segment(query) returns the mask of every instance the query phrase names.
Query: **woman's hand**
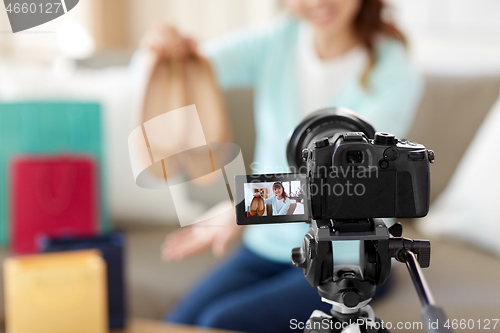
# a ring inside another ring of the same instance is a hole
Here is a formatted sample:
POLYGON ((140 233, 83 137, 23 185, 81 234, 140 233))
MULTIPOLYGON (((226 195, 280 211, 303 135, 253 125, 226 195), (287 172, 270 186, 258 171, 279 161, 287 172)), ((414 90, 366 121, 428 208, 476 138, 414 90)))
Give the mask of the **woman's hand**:
POLYGON ((200 253, 211 249, 214 254, 219 257, 225 254, 227 250, 234 240, 241 234, 243 227, 236 224, 234 208, 230 202, 223 202, 209 210, 206 214, 208 216, 214 215, 213 212, 225 212, 203 222, 197 223, 180 229, 169 234, 162 246, 162 258, 166 261, 180 260, 200 253))
POLYGON ((154 53, 159 58, 182 58, 197 52, 197 43, 192 39, 181 35, 175 27, 169 24, 163 23, 150 31, 146 34, 141 43, 142 47, 154 53))

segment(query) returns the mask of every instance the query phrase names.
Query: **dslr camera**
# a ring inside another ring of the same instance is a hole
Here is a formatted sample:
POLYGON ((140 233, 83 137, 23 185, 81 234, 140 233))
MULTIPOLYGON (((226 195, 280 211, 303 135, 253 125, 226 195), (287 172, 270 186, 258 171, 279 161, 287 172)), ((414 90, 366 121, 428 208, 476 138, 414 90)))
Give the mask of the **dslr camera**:
POLYGON ((236 176, 235 180, 236 184, 236 207, 238 224, 251 224, 297 222, 308 222, 312 220, 346 220, 376 218, 410 218, 423 217, 428 213, 430 196, 430 170, 429 165, 434 159, 434 153, 420 144, 397 138, 392 134, 374 131, 373 127, 362 117, 347 109, 337 108, 318 111, 307 118, 291 133, 287 148, 287 158, 292 173, 236 176), (269 187, 267 202, 274 196, 273 183, 282 182, 285 193, 301 193, 301 202, 290 196, 294 208, 286 215, 266 215, 257 217, 248 215, 249 201, 256 188, 269 187))

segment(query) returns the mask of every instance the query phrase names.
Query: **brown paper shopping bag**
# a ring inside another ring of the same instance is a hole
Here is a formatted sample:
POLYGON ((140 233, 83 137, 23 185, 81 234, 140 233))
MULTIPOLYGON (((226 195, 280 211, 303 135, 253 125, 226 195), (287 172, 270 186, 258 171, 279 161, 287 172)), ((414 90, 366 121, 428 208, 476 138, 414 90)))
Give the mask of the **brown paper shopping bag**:
MULTIPOLYGON (((141 95, 137 127, 165 113, 193 104, 196 106, 207 145, 196 149, 192 149, 177 159, 172 158, 160 168, 153 169, 154 177, 167 179, 167 175, 174 175, 184 170, 189 179, 198 180, 197 183, 201 185, 209 185, 216 177, 199 177, 214 171, 213 155, 223 156, 224 152, 214 152, 210 144, 212 142, 230 142, 231 134, 230 126, 221 91, 217 85, 214 73, 208 60, 198 55, 192 55, 181 60, 176 59, 160 60, 151 58, 147 66, 147 81, 141 95)), ((183 147, 193 146, 188 143, 192 136, 190 130, 190 125, 194 120, 183 114, 179 114, 166 125, 162 148, 162 156, 170 156, 173 152, 184 151, 183 147)))

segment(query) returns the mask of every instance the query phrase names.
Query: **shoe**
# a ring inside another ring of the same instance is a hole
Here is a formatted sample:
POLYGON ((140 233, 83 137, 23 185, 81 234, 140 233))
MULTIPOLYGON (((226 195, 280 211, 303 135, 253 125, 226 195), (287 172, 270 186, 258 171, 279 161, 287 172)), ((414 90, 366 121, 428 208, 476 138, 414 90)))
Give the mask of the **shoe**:
POLYGON ((264 200, 263 198, 256 198, 259 199, 258 202, 258 206, 257 211, 259 216, 263 216, 265 211, 265 207, 264 200))
POLYGON ((250 216, 263 216, 265 209, 264 201, 262 198, 258 197, 256 198, 254 197, 251 202, 250 207, 250 216))

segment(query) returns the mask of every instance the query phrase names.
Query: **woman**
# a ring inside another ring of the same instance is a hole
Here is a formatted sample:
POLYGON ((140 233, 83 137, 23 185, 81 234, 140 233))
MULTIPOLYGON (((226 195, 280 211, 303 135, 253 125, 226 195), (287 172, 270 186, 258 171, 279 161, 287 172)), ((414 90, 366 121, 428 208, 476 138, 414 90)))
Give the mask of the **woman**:
MULTIPOLYGON (((194 41, 179 34, 175 28, 165 25, 153 31, 145 40, 145 47, 160 57, 182 57, 199 51, 211 61, 221 88, 251 87, 254 91, 254 110, 257 139, 252 173, 275 173, 288 171, 285 151, 288 133, 298 125, 305 115, 323 107, 342 106, 352 109, 368 119, 377 130, 391 132, 399 136, 405 135, 422 90, 421 80, 410 64, 404 46, 404 38, 396 27, 382 20, 383 0, 285 0, 286 6, 291 14, 264 29, 242 31, 204 45, 198 50, 194 41)), ((290 332, 290 320, 306 321, 314 309, 329 311, 330 306, 321 302, 316 290, 307 283, 301 270, 290 265, 291 248, 300 246, 309 226, 304 223, 250 226, 244 230, 242 247, 200 282, 174 309, 166 319, 172 322, 250 332, 290 332)), ((167 236, 162 252, 165 260, 178 260, 209 249, 220 256, 243 230, 235 224, 234 217, 226 218, 226 228, 183 228, 167 236)), ((342 251, 336 247, 336 263, 349 262, 358 258, 357 247, 342 251)))
MULTIPOLYGON (((275 196, 263 200, 265 204, 272 204, 272 215, 286 215, 290 207, 290 200, 281 182, 275 182, 273 185, 273 189, 275 196)), ((258 192, 254 194, 254 198, 260 197, 261 199, 262 195, 258 192)))

